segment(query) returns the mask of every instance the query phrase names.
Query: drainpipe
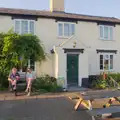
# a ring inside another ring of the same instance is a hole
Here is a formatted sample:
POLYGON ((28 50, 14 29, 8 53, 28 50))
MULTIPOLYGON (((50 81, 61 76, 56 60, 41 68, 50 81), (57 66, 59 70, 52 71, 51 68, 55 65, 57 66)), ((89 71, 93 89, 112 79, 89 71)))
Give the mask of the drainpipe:
POLYGON ((58 55, 56 51, 56 47, 54 45, 53 48, 53 52, 54 50, 53 59, 53 74, 55 78, 58 78, 58 55))

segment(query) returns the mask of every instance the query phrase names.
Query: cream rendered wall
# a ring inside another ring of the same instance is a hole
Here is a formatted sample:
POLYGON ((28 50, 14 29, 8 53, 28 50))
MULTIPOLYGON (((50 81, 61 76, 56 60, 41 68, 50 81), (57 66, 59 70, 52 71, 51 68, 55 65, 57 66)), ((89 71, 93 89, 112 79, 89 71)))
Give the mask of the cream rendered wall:
MULTIPOLYGON (((63 48, 73 48, 73 42, 76 41, 77 43, 77 47, 75 48, 84 48, 85 50, 85 52, 84 53, 79 55, 79 86, 81 86, 81 79, 84 78, 88 78, 88 75, 93 75, 100 74, 99 65, 99 54, 97 54, 96 49, 103 49, 118 50, 118 54, 115 54, 114 57, 114 71, 112 72, 120 72, 120 67, 119 63, 120 57, 120 50, 119 52, 120 46, 120 27, 118 24, 114 29, 114 40, 112 41, 104 41, 99 39, 99 25, 98 27, 97 23, 89 22, 83 22, 81 21, 77 23, 79 24, 74 25, 76 26, 75 38, 74 38, 71 40, 65 45, 60 48, 57 48, 58 56, 58 77, 62 75, 65 79, 65 85, 67 85, 66 66, 67 55, 64 53, 63 48)), ((38 75, 42 73, 47 73, 54 76, 53 70, 54 62, 53 58, 50 52, 54 45, 57 46, 64 41, 68 40, 63 38, 58 38, 57 34, 57 24, 59 24, 52 19, 38 19, 38 20, 36 23, 36 33, 40 38, 44 45, 49 57, 48 58, 49 60, 45 62, 42 66, 37 66, 37 69, 38 75)))
POLYGON ((64 0, 50 0, 50 10, 51 12, 55 11, 59 11, 64 12, 64 0))
POLYGON ((114 27, 114 40, 112 41, 107 41, 99 39, 99 25, 97 25, 97 23, 82 22, 78 22, 80 23, 77 26, 77 35, 80 41, 82 41, 82 44, 83 42, 85 46, 88 51, 88 57, 89 71, 89 75, 93 75, 100 74, 99 65, 99 54, 97 54, 96 49, 114 50, 118 50, 118 53, 116 54, 114 54, 114 70, 111 72, 120 72, 120 66, 119 62, 120 58, 120 25, 116 25, 116 27, 114 27), (78 32, 79 30, 79 34, 78 32))
POLYGON ((56 36, 55 36, 57 33, 56 34, 57 30, 55 20, 49 19, 38 19, 36 23, 35 21, 35 31, 36 35, 40 38, 41 42, 42 43, 47 55, 47 57, 46 61, 41 63, 42 64, 37 63, 36 68, 37 75, 40 76, 40 75, 45 73, 53 76, 54 75, 53 70, 53 58, 51 52, 50 54, 50 50, 53 48, 54 44, 55 39, 56 41, 56 36))
MULTIPOLYGON (((114 28, 114 40, 112 41, 104 41, 99 39, 99 26, 96 24, 98 23, 90 22, 83 22, 81 21, 74 25, 76 26, 75 33, 75 37, 68 42, 68 43, 61 47, 56 47, 56 51, 58 52, 58 65, 56 69, 58 69, 57 77, 62 76, 66 79, 65 84, 67 87, 66 66, 67 55, 64 52, 63 48, 73 48, 73 42, 76 41, 77 43, 76 49, 77 48, 81 49, 84 48, 84 50, 85 50, 83 54, 80 53, 79 58, 79 86, 81 86, 81 82, 82 78, 87 78, 89 74, 90 75, 95 75, 100 73, 99 66, 99 54, 97 54, 96 49, 109 49, 118 50, 118 52, 114 57, 114 71, 112 72, 120 72, 120 63, 119 65, 120 57, 120 25, 116 25, 114 28)), ((36 65, 36 70, 37 76, 46 73, 53 76, 55 75, 54 70, 54 58, 53 54, 50 53, 50 50, 54 47, 52 46, 57 46, 63 42, 68 40, 64 38, 59 38, 58 35, 57 30, 58 32, 58 21, 57 23, 54 19, 50 19, 38 18, 37 22, 36 20, 35 23, 35 33, 41 40, 47 55, 47 57, 46 61, 41 63, 41 64, 37 62, 36 65)), ((6 32, 12 28, 14 27, 14 20, 12 20, 10 16, 0 16, 0 22, 1 26, 0 28, 0 32, 6 32)))
POLYGON ((118 50, 117 54, 115 55, 114 64, 115 65, 114 68, 115 68, 114 71, 116 72, 120 72, 120 25, 116 25, 115 29, 114 33, 115 32, 114 38, 116 45, 115 45, 117 50, 118 50))
POLYGON ((0 15, 0 32, 8 32, 11 28, 12 30, 14 26, 14 22, 11 17, 12 16, 4 16, 0 15))
MULTIPOLYGON (((44 64, 43 63, 41 64, 37 63, 37 75, 40 75, 42 73, 46 73, 51 75, 54 76, 54 70, 53 68, 55 63, 54 62, 53 56, 50 52, 50 50, 54 47, 52 46, 56 46, 56 50, 58 55, 58 77, 64 77, 65 81, 65 86, 67 86, 67 72, 66 74, 67 68, 67 54, 65 53, 64 52, 63 48, 73 48, 73 42, 76 41, 77 43, 76 49, 77 48, 85 48, 85 46, 84 46, 79 43, 79 38, 78 40, 76 37, 70 40, 64 45, 60 47, 57 47, 57 46, 65 41, 69 40, 64 38, 59 38, 58 35, 58 23, 51 19, 38 19, 38 21, 36 23, 36 36, 37 34, 40 38, 45 47, 45 49, 49 57, 48 58, 44 64)), ((80 52, 79 59, 79 86, 81 86, 82 82, 82 78, 88 78, 88 55, 86 49, 85 51, 82 55, 80 52)), ((76 35, 77 33, 77 27, 78 27, 76 23, 76 35)), ((79 32, 79 28, 78 30, 79 32)), ((78 36, 78 38, 80 37, 78 36)))

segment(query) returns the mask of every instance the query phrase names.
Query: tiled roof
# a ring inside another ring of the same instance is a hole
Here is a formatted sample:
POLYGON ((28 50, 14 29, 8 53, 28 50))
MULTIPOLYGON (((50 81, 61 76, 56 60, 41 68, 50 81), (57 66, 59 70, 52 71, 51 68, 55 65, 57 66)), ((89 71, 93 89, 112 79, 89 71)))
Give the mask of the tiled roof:
POLYGON ((4 14, 15 15, 29 15, 41 17, 53 18, 57 18, 70 19, 78 20, 87 21, 91 21, 95 22, 93 21, 97 22, 95 21, 103 22, 107 22, 116 23, 120 24, 120 19, 118 19, 113 17, 109 17, 93 16, 87 15, 77 14, 62 12, 54 12, 46 11, 34 10, 20 9, 4 8, 0 8, 0 14, 4 14))

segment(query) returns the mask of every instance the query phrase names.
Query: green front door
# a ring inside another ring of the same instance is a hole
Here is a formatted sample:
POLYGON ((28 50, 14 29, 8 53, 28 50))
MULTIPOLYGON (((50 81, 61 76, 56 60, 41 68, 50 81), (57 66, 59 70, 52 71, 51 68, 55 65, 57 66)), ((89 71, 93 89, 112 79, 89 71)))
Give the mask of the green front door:
POLYGON ((78 85, 78 67, 79 69, 78 65, 79 67, 78 60, 78 54, 67 54, 67 81, 68 85, 78 85))

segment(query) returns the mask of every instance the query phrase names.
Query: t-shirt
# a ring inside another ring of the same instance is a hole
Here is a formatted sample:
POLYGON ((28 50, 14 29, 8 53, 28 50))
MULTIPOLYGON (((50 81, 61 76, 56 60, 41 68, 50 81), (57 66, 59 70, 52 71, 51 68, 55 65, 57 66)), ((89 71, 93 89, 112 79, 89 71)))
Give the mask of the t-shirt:
POLYGON ((19 73, 13 74, 14 73, 10 73, 9 76, 10 79, 15 80, 18 78, 16 77, 20 77, 19 73))
POLYGON ((26 78, 28 78, 35 79, 35 75, 32 71, 32 73, 27 72, 26 74, 26 78))

